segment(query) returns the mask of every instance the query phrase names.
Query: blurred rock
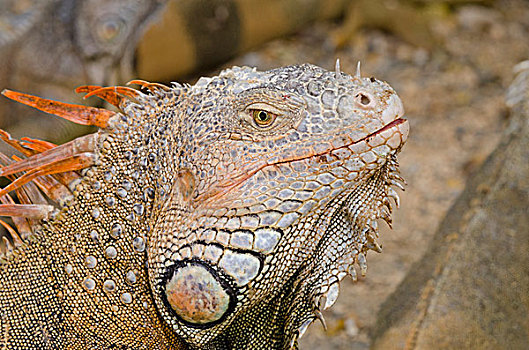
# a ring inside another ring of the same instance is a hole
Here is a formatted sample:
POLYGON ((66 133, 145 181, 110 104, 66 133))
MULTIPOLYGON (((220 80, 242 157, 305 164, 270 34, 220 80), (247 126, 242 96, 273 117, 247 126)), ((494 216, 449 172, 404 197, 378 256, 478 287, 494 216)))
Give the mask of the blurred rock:
POLYGON ((374 332, 373 349, 523 349, 529 344, 527 329, 529 322, 529 219, 527 212, 529 198, 529 61, 520 66, 522 71, 510 89, 507 99, 512 108, 512 117, 499 145, 477 174, 469 180, 465 189, 443 221, 427 253, 411 270, 396 290, 381 307, 374 332))

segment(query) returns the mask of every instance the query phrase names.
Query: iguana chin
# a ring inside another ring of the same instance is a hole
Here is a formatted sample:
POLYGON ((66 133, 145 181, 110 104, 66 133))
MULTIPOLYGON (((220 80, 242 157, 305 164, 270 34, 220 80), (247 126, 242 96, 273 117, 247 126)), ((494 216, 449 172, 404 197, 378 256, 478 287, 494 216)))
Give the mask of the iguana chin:
POLYGON ((12 217, 16 230, 3 222, 12 235, 14 246, 8 242, 0 267, 0 348, 5 349, 79 349, 96 348, 163 349, 297 349, 297 340, 312 322, 336 301, 340 281, 348 274, 356 278, 355 262, 366 273, 366 252, 371 249, 379 251, 377 221, 380 217, 391 225, 391 198, 400 203, 392 186, 402 187, 396 156, 407 139, 408 129, 400 99, 389 85, 378 80, 345 74, 338 67, 332 72, 306 63, 262 72, 246 67, 233 67, 212 78, 202 78, 193 86, 175 84, 171 87, 137 80, 146 93, 127 87, 82 86, 77 91, 100 97, 116 106, 119 112, 52 101, 8 90, 2 93, 7 97, 81 124, 99 126, 99 131, 59 146, 25 137, 19 142, 3 131, 1 137, 28 158, 1 156, 4 166, 0 174, 13 180, 1 193, 0 215, 12 217), (15 193, 20 203, 16 204, 8 192, 15 193))

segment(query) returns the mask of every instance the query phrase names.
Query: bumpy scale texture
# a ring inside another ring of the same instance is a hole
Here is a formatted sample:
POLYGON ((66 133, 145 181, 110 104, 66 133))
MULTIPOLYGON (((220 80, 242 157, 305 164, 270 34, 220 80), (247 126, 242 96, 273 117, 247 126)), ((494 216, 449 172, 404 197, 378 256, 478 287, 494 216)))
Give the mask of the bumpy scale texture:
POLYGON ((100 131, 60 146, 33 139, 14 140, 4 131, 0 136, 29 158, 11 160, 3 155, 0 174, 14 181, 1 192, 0 215, 11 216, 17 230, 11 228, 12 242, 7 242, 0 267, 0 347, 10 349, 284 349, 297 348, 297 340, 311 323, 336 301, 340 281, 348 274, 356 278, 355 263, 365 275, 367 250, 379 251, 377 219, 381 218, 391 224, 391 197, 398 206, 399 199, 392 186, 402 187, 396 157, 408 135, 408 122, 404 119, 401 101, 391 87, 377 79, 346 75, 337 68, 334 73, 306 63, 262 72, 246 67, 234 67, 213 78, 202 78, 193 86, 167 86, 139 81, 146 93, 126 87, 101 88, 96 86, 79 87, 77 91, 99 96, 118 107, 119 112, 60 103, 6 90, 5 96, 82 124, 97 125, 100 131), (7 192, 13 190, 21 204, 16 204, 7 192))

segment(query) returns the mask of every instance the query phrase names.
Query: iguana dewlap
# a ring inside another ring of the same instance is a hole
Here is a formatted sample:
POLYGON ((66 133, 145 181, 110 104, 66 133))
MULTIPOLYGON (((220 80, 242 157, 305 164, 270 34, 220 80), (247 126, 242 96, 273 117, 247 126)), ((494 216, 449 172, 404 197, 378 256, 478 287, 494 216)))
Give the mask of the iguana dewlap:
POLYGON ((15 247, 9 244, 0 266, 0 349, 112 349, 286 349, 297 346, 297 341, 311 322, 336 301, 340 280, 350 273, 356 279, 355 262, 365 274, 367 250, 379 250, 377 218, 391 223, 390 197, 400 202, 392 186, 402 187, 396 157, 407 138, 408 126, 400 99, 389 85, 376 79, 347 74, 306 64, 260 72, 248 67, 227 69, 215 78, 202 78, 193 86, 175 84, 171 87, 135 80, 147 93, 125 87, 84 86, 77 91, 98 96, 117 106, 119 112, 61 103, 6 90, 5 96, 81 124, 99 126, 99 131, 59 146, 32 139, 13 140, 5 131, 0 136, 28 158, 0 158, 4 165, 0 173, 14 181, 1 192, 0 214, 12 217, 18 232, 10 228, 15 247), (8 192, 13 190, 21 204, 15 204, 8 192))

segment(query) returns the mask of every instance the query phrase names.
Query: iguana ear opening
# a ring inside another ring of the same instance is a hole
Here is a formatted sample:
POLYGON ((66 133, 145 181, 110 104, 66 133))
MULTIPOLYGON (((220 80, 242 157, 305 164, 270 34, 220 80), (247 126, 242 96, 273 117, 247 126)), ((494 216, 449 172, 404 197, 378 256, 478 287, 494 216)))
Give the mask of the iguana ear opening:
POLYGON ((186 202, 191 199, 195 189, 196 181, 194 176, 190 169, 181 169, 177 174, 176 180, 178 188, 183 200, 186 202))

